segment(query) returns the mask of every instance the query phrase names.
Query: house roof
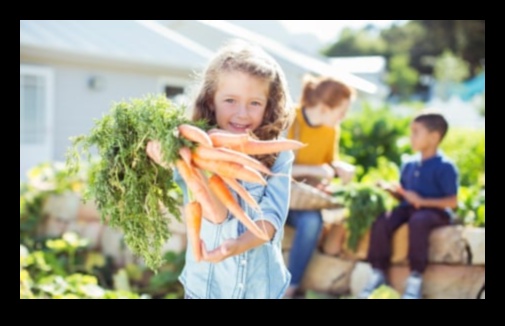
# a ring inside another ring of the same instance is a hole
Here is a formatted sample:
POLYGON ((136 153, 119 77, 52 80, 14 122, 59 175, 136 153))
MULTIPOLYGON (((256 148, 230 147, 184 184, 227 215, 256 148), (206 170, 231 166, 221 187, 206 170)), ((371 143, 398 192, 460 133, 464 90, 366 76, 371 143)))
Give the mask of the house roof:
POLYGON ((212 53, 207 49, 191 40, 152 21, 116 20, 20 20, 20 45, 21 53, 43 56, 64 56, 68 59, 80 60, 84 57, 127 63, 134 63, 180 69, 195 69, 204 64, 212 53))
POLYGON ((330 64, 339 69, 346 71, 350 73, 379 73, 383 71, 386 67, 386 59, 381 56, 364 56, 360 57, 348 57, 330 58, 330 64))
POLYGON ((368 93, 374 93, 378 90, 376 85, 362 78, 358 77, 331 65, 329 62, 301 53, 286 46, 268 37, 268 35, 264 36, 232 23, 222 20, 200 20, 184 21, 170 20, 172 21, 160 21, 170 28, 200 43, 206 47, 215 50, 231 37, 244 39, 255 43, 261 46, 272 55, 298 69, 302 72, 310 72, 321 75, 329 75, 341 80, 361 91, 368 93))

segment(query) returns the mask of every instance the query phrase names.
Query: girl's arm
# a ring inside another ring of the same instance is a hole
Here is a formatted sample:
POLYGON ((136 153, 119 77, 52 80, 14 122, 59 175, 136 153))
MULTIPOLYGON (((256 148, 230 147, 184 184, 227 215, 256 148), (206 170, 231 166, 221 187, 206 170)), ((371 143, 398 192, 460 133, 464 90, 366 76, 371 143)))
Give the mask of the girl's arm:
POLYGON ((293 178, 305 176, 313 176, 318 178, 332 180, 335 175, 335 170, 329 164, 315 165, 301 165, 297 164, 292 166, 292 174, 293 178))
MULTIPOLYGON (((279 241, 286 220, 289 207, 289 199, 291 179, 285 176, 291 175, 292 165, 294 157, 292 152, 282 152, 279 156, 278 160, 272 169, 274 176, 269 177, 268 184, 265 189, 265 193, 259 202, 262 214, 252 213, 251 217, 260 228, 266 231, 271 241, 279 241)), ((203 260, 216 263, 221 261, 231 256, 237 255, 266 243, 267 241, 258 238, 247 229, 242 235, 235 239, 228 239, 215 249, 209 252, 206 251, 205 244, 202 243, 203 260)))

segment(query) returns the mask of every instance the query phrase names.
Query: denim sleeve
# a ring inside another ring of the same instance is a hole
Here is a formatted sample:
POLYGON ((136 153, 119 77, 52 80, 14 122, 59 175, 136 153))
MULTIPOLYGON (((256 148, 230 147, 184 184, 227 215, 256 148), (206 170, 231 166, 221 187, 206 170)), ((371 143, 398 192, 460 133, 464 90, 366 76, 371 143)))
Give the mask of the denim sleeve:
POLYGON ((257 214, 252 218, 256 221, 263 220, 269 221, 274 227, 276 231, 271 241, 272 242, 279 241, 279 238, 282 234, 282 232, 278 232, 284 225, 286 221, 289 208, 290 193, 291 185, 291 175, 294 156, 293 151, 283 151, 279 156, 271 170, 274 175, 269 177, 262 197, 259 202, 262 214, 257 214))
POLYGON ((182 178, 182 177, 176 168, 175 168, 171 171, 173 171, 173 179, 177 185, 178 185, 181 190, 183 194, 183 202, 184 204, 188 203, 188 193, 186 184, 182 178))

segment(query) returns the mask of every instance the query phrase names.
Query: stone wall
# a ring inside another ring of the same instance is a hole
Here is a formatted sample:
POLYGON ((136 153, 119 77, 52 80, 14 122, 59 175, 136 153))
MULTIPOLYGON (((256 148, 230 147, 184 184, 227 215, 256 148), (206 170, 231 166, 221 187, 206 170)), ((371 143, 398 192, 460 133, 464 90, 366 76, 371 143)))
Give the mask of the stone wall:
MULTIPOLYGON (((429 265, 424 275, 423 298, 476 298, 484 285, 485 279, 485 228, 464 227, 458 224, 435 229, 430 236, 429 265)), ((320 239, 319 246, 313 256, 302 282, 302 289, 316 291, 336 295, 357 295, 364 286, 371 273, 371 268, 366 259, 370 236, 369 231, 362 237, 355 252, 346 247, 346 231, 341 219, 333 216, 341 213, 337 211, 324 211, 325 226, 320 239)), ((408 249, 408 225, 403 225, 394 234, 392 244, 392 266, 388 275, 390 285, 399 292, 403 292, 404 284, 409 272, 407 253, 408 249)), ((283 240, 283 253, 287 263, 295 230, 289 226, 285 226, 285 236, 283 240)))

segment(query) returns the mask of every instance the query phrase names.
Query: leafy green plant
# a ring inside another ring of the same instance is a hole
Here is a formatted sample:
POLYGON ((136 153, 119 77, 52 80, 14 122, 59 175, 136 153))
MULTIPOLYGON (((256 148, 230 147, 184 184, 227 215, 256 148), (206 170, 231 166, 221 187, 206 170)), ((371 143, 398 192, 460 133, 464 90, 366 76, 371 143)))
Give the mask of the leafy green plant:
POLYGON ((386 211, 385 198, 384 192, 372 185, 355 183, 346 186, 334 193, 334 196, 341 198, 348 212, 344 221, 344 224, 348 231, 347 244, 351 250, 356 250, 360 239, 371 226, 377 217, 382 213, 386 211))
POLYGON ((441 148, 448 157, 455 162, 459 171, 460 181, 460 186, 470 186, 478 184, 481 184, 481 180, 485 172, 485 135, 484 130, 480 130, 465 128, 450 128, 445 138, 441 144, 441 148))
POLYGON ((143 257, 147 266, 155 270, 162 264, 162 247, 171 235, 169 228, 170 221, 160 208, 160 204, 165 206, 176 219, 180 220, 179 208, 181 201, 180 190, 174 181, 172 170, 160 167, 147 157, 145 149, 148 141, 154 139, 161 142, 165 162, 173 163, 178 157, 178 150, 183 146, 192 147, 192 143, 179 136, 177 127, 184 123, 194 124, 205 130, 206 126, 203 122, 193 123, 185 116, 183 108, 175 106, 163 95, 149 95, 143 98, 115 103, 108 114, 97 121, 89 134, 75 137, 72 146, 69 150, 67 164, 74 171, 78 171, 81 157, 79 147, 87 159, 91 159, 90 148, 96 147, 98 151, 99 161, 90 172, 89 185, 84 197, 94 199, 104 221, 123 232, 125 242, 132 252, 143 257))
POLYGON ((145 297, 133 292, 125 291, 115 291, 105 288, 99 284, 99 279, 96 275, 81 273, 80 269, 68 265, 74 260, 60 260, 61 257, 74 253, 80 248, 87 245, 81 238, 67 233, 62 239, 57 239, 49 241, 46 250, 37 250, 30 252, 25 246, 20 245, 20 299, 44 298, 63 299, 72 298, 138 298, 145 297))
POLYGON ((393 162, 399 166, 401 163, 401 156, 405 153, 410 153, 410 144, 408 138, 408 128, 411 118, 395 116, 387 106, 375 108, 365 103, 362 109, 352 114, 342 123, 341 130, 340 151, 348 160, 351 163, 363 167, 357 173, 357 180, 360 181, 370 168, 377 166, 379 157, 384 157, 393 162))
POLYGON ((47 198, 53 195, 59 195, 68 192, 80 193, 86 184, 87 178, 86 173, 89 165, 83 165, 79 174, 70 174, 64 163, 58 162, 44 162, 30 169, 27 176, 28 180, 25 182, 20 182, 20 242, 26 245, 30 248, 34 248, 37 242, 44 241, 37 234, 37 228, 43 221, 44 216, 42 211, 47 198))
POLYGON ((467 187, 463 186, 459 188, 458 195, 458 206, 456 214, 460 222, 466 225, 471 225, 477 227, 485 227, 485 190, 477 186, 467 187))

